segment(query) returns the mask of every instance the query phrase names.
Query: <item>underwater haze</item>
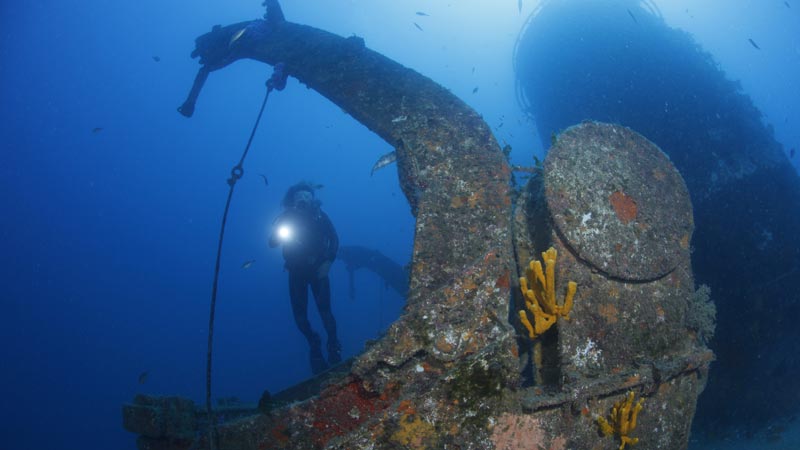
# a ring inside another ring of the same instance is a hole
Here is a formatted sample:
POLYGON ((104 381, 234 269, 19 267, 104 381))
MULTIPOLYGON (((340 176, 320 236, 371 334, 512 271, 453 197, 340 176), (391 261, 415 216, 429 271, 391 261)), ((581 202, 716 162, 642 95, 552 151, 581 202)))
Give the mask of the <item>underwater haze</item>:
MULTIPOLYGON (((0 240, 2 255, 0 410, 0 431, 5 449, 136 449, 135 436, 122 428, 121 406, 139 393, 183 396, 204 404, 209 308, 218 238, 231 168, 239 161, 261 105, 272 68, 255 61, 240 61, 209 76, 191 120, 175 111, 187 95, 199 66, 190 56, 196 38, 214 26, 259 18, 265 13, 260 0, 111 2, 64 0, 59 2, 3 2, 0 6, 0 143, 2 150, 0 240)), ((275 393, 309 377, 308 346, 294 324, 281 251, 267 247, 268 235, 286 189, 303 179, 322 186, 316 192, 337 230, 341 245, 373 248, 403 266, 410 261, 415 221, 399 183, 395 164, 370 173, 374 163, 392 147, 319 94, 290 78, 285 90, 271 94, 233 196, 225 234, 216 311, 214 351, 214 399, 235 397, 254 404, 265 390, 275 393)), ((529 167, 546 153, 534 119, 519 100, 513 61, 516 42, 538 2, 525 0, 283 0, 285 19, 347 36, 361 36, 367 46, 445 86, 484 116, 501 146, 510 144, 512 163, 529 167)), ((669 26, 687 31, 716 61, 729 79, 739 80, 795 170, 800 166, 800 85, 800 1, 764 0, 708 1, 655 1, 669 26)), ((331 268, 332 305, 345 358, 359 354, 368 340, 378 338, 402 311, 405 299, 369 270, 356 271, 352 296, 346 266, 339 260, 331 268)), ((323 332, 315 306, 308 306, 314 329, 323 332)), ((553 50, 568 55, 569 47, 553 50)))

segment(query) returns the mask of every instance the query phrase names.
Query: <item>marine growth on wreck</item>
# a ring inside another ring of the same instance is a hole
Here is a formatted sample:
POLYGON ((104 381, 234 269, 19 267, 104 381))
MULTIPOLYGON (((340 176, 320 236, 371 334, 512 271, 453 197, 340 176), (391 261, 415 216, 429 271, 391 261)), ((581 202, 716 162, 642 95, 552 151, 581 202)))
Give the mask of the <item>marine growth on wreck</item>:
POLYGON ((537 260, 531 261, 526 276, 519 279, 521 290, 524 296, 526 309, 518 312, 520 321, 528 332, 528 336, 532 339, 542 334, 555 324, 558 318, 568 320, 577 286, 575 282, 569 281, 563 302, 559 305, 556 300, 555 285, 555 269, 557 254, 556 248, 550 247, 547 251, 542 253, 542 259, 545 263, 547 272, 543 272, 541 262, 537 260), (528 317, 528 313, 532 316, 534 323, 533 326, 528 317))

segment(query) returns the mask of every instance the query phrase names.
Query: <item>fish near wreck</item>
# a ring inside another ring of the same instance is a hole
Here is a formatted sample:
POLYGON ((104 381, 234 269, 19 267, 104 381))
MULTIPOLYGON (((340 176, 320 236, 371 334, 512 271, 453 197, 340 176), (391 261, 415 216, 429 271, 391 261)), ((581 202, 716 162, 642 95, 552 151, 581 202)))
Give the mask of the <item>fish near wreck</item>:
POLYGON ((376 162, 373 166, 371 170, 370 175, 371 176, 378 170, 390 164, 395 162, 397 159, 397 151, 393 151, 388 153, 381 156, 376 162))
MULTIPOLYGON (((234 55, 198 52, 206 72, 246 57, 270 64, 285 62, 290 75, 327 97, 396 148, 400 184, 417 221, 405 312, 386 333, 342 371, 308 381, 286 391, 269 396, 271 403, 216 426, 221 449, 299 448, 396 448, 413 445, 423 448, 513 448, 535 439, 546 447, 569 443, 576 449, 598 444, 602 438, 589 414, 575 418, 574 406, 597 405, 596 414, 604 414, 612 405, 621 383, 650 392, 673 413, 664 424, 642 414, 636 432, 643 445, 659 426, 659 440, 674 448, 685 444, 685 434, 698 384, 695 373, 705 367, 702 356, 686 355, 660 373, 675 383, 658 390, 660 377, 624 358, 622 350, 607 349, 621 359, 602 362, 609 371, 590 381, 585 371, 564 371, 564 384, 523 388, 518 324, 509 320, 518 272, 512 235, 512 202, 509 194, 510 168, 488 125, 474 110, 444 87, 366 47, 355 49, 346 38, 287 21, 269 23, 276 2, 271 2, 266 21, 254 21, 259 29, 234 55), (401 126, 391 121, 400 114, 409 117, 401 126), (679 411, 673 407, 679 399, 688 408, 679 411)), ((139 434, 138 446, 143 449, 205 448, 209 445, 202 411, 196 413, 191 402, 141 396, 123 409, 125 428, 139 434), (155 416, 160 426, 150 426, 155 416)), ((575 270, 583 282, 588 273, 567 249, 559 247, 565 270, 575 270)), ((572 334, 580 338, 562 349, 550 346, 551 353, 580 348, 593 330, 578 328, 572 334)), ((242 24, 213 29, 211 40, 227 41, 242 24)), ((584 305, 595 305, 579 291, 573 318, 584 305)), ((196 82, 185 105, 193 105, 202 85, 196 82)), ((631 351, 636 347, 622 334, 614 337, 631 351)), ((594 335, 594 347, 606 351, 606 344, 594 335)), ((652 301, 641 312, 653 313, 652 301)))
POLYGON ((231 38, 229 42, 229 46, 234 44, 237 40, 239 40, 246 31, 248 27, 244 27, 233 35, 231 38))

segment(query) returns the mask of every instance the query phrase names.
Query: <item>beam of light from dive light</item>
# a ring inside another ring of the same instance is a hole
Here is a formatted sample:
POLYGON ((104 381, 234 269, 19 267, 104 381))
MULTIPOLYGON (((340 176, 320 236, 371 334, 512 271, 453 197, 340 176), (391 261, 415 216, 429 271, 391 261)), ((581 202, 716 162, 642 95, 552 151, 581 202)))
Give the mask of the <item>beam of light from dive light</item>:
POLYGON ((293 235, 293 231, 291 227, 285 224, 278 227, 278 235, 279 239, 285 242, 291 239, 293 235))

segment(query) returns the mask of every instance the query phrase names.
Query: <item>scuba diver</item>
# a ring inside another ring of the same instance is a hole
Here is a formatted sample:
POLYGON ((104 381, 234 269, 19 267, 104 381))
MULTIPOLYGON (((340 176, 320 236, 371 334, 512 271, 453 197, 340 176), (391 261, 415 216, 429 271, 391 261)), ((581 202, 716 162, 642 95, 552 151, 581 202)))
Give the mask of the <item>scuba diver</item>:
POLYGON ((341 346, 337 338, 336 323, 331 310, 330 287, 328 273, 338 251, 338 236, 328 216, 320 208, 320 201, 315 198, 313 184, 301 182, 289 187, 281 203, 285 210, 275 221, 270 235, 269 244, 271 248, 281 245, 286 269, 289 273, 289 288, 292 310, 297 327, 307 340, 310 347, 309 358, 312 372, 316 374, 341 361, 341 346), (319 335, 313 331, 307 316, 308 296, 309 286, 312 292, 328 338, 327 342, 328 358, 326 363, 321 350, 321 340, 319 335))

